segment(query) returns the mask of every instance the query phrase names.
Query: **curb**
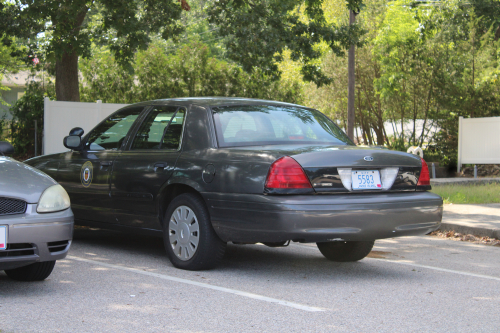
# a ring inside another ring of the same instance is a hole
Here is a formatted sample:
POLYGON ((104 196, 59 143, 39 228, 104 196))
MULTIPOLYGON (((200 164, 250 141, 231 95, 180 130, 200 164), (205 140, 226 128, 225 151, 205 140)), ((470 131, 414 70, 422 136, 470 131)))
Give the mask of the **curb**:
POLYGON ((431 186, 450 185, 462 184, 463 185, 476 185, 483 184, 500 183, 500 178, 460 178, 456 177, 458 178, 431 178, 430 183, 431 181, 431 186))
POLYGON ((459 233, 466 234, 471 234, 476 236, 493 238, 500 239, 500 229, 492 229, 477 227, 473 227, 456 224, 450 223, 441 223, 440 230, 447 231, 452 230, 459 233))

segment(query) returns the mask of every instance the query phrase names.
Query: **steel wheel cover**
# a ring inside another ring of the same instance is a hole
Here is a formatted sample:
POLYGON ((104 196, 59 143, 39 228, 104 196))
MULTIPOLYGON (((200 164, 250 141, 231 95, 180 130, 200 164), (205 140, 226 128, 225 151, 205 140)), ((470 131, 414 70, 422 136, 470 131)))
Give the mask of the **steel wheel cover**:
POLYGON ((191 259, 195 254, 198 248, 199 240, 199 224, 196 215, 191 208, 184 206, 178 206, 175 210, 170 218, 169 225, 169 241, 175 255, 181 260, 186 261, 191 259))

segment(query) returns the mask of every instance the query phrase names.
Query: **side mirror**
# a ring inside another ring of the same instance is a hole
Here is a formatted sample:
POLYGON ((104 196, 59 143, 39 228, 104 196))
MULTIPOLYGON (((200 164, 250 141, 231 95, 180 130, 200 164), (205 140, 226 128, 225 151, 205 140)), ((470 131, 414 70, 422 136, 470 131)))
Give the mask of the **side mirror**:
POLYGON ((81 137, 76 135, 69 135, 71 136, 67 136, 63 139, 63 143, 66 148, 74 150, 80 150, 81 141, 81 137))
POLYGON ((71 129, 69 133, 69 136, 77 136, 81 137, 84 133, 84 130, 83 129, 79 127, 74 127, 76 128, 71 129))
POLYGON ((69 136, 67 136, 63 139, 63 143, 66 148, 74 150, 81 150, 80 146, 81 144, 81 137, 84 133, 83 129, 79 127, 74 127, 76 128, 71 129, 69 133, 69 136))
POLYGON ((4 156, 7 155, 12 155, 14 152, 14 148, 9 142, 1 141, 0 144, 0 154, 4 156))

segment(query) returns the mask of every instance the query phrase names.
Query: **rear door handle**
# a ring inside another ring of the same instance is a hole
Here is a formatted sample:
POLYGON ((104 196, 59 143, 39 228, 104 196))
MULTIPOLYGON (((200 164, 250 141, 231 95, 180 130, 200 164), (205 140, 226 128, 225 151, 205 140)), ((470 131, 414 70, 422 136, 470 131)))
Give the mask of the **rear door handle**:
POLYGON ((158 169, 156 168, 160 168, 164 169, 169 165, 165 162, 157 162, 159 163, 155 163, 154 166, 155 171, 158 169))
POLYGON ((101 161, 100 164, 102 166, 111 166, 113 163, 113 161, 101 161))

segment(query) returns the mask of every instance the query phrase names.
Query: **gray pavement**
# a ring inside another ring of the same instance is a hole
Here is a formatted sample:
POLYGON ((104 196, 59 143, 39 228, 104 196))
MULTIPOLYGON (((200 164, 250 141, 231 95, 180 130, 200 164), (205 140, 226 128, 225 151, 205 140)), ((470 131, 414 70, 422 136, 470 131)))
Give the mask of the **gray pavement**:
POLYGON ((10 280, 0 271, 0 329, 2 333, 23 332, 340 332, 491 332, 500 326, 499 306, 500 266, 499 248, 464 242, 455 242, 435 237, 405 237, 377 241, 373 252, 365 259, 355 263, 336 263, 327 261, 313 244, 293 244, 285 248, 269 248, 262 245, 230 245, 222 264, 214 270, 198 272, 183 271, 173 268, 166 258, 161 239, 100 230, 77 229, 69 258, 58 262, 53 273, 48 280, 38 283, 22 283, 10 280))
POLYGON ((478 204, 474 205, 470 204, 445 204, 444 207, 441 230, 453 230, 460 233, 500 239, 500 204, 478 204))
MULTIPOLYGON (((500 239, 500 204, 445 204, 444 209, 441 230, 446 231, 452 230, 459 233, 500 239)), ((461 178, 439 178, 431 179, 431 185, 436 186, 454 184, 458 184, 475 185, 489 183, 500 183, 500 178, 461 178)))
MULTIPOLYGON (((166 258, 161 239, 102 230, 77 229, 70 255, 57 263, 54 272, 46 281, 37 283, 22 283, 10 280, 0 271, 0 332, 274 332, 278 331, 301 332, 490 332, 500 325, 498 289, 500 285, 500 259, 498 247, 462 242, 452 242, 434 237, 405 237, 378 241, 369 257, 357 263, 335 263, 325 260, 313 244, 293 244, 286 248, 269 248, 262 245, 229 246, 222 264, 215 271, 189 272, 173 268, 166 258)), ((444 205, 442 229, 483 236, 500 238, 500 204, 481 205, 444 205)))

